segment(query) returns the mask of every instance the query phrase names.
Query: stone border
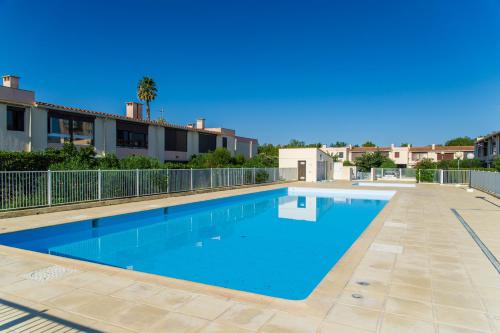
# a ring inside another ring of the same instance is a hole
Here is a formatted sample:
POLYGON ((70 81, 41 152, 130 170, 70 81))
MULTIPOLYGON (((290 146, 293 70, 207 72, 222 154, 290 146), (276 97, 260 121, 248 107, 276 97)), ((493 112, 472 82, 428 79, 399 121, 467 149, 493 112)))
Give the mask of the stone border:
MULTIPOLYGON (((195 282, 168 277, 137 271, 133 271, 101 264, 63 257, 0 245, 0 249, 6 252, 26 257, 72 268, 80 267, 110 275, 117 275, 148 283, 153 283, 185 291, 215 296, 227 297, 239 300, 263 303, 274 303, 279 302, 284 306, 290 305, 295 306, 299 305, 312 306, 317 298, 322 298, 322 288, 337 289, 339 294, 350 280, 353 273, 370 247, 377 235, 383 227, 385 220, 393 209, 400 194, 397 191, 394 195, 344 254, 323 278, 307 298, 303 300, 291 300, 242 291, 195 282)), ((311 184, 299 183, 306 187, 316 187, 311 184)), ((336 294, 329 297, 336 298, 336 294)))

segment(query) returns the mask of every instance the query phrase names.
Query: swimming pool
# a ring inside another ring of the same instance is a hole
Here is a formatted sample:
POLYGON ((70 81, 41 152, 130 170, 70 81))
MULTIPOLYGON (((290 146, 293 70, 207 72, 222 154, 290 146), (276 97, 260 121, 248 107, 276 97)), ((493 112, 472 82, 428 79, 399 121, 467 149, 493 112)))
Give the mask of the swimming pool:
POLYGON ((389 191, 370 191, 285 188, 157 209, 11 233, 0 235, 0 244, 40 252, 175 278, 281 298, 297 300, 306 298, 370 223, 395 192, 389 191))

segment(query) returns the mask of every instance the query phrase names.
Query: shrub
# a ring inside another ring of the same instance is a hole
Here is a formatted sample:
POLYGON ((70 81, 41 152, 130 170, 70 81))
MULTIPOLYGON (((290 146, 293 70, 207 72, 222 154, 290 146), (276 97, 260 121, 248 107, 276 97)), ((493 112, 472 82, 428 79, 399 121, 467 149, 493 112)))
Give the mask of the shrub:
POLYGON ((500 156, 496 156, 493 160, 491 165, 495 170, 500 172, 500 156))
POLYGON ((260 170, 256 172, 255 177, 255 181, 257 184, 264 183, 268 180, 269 175, 267 171, 263 170, 260 170))
POLYGON ((353 166, 356 165, 351 162, 347 160, 346 159, 343 163, 343 166, 353 166))
POLYGON ((120 160, 120 169, 159 169, 164 168, 164 164, 157 159, 149 157, 132 155, 120 160))

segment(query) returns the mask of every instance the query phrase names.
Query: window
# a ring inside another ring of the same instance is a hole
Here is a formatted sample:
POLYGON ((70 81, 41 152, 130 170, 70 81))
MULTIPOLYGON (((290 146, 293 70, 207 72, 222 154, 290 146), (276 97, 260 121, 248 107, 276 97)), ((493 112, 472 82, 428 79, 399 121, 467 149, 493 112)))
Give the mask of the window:
POLYGON ((25 109, 19 107, 7 106, 7 130, 16 131, 24 131, 24 125, 25 109))
POLYGON ((399 158, 400 157, 400 153, 399 152, 395 152, 395 154, 394 152, 395 158, 399 158))
POLYGON ((217 136, 213 134, 203 133, 199 133, 199 153, 207 153, 216 149, 216 140, 217 136))
POLYGON ((121 121, 117 121, 117 146, 121 147, 136 148, 148 148, 148 126, 143 124, 128 122, 121 121))
POLYGON ((92 145, 94 137, 94 118, 82 116, 74 114, 60 113, 56 111, 49 111, 48 124, 48 143, 59 143, 72 142, 76 145, 92 145))
POLYGON ((228 141, 227 137, 223 137, 222 142, 222 147, 227 149, 228 145, 228 141))
POLYGON ((342 159, 343 157, 344 159, 344 153, 343 152, 339 152, 338 155, 338 157, 342 159))
POLYGON ((165 128, 165 151, 172 151, 187 152, 187 131, 179 129, 171 128, 165 128))

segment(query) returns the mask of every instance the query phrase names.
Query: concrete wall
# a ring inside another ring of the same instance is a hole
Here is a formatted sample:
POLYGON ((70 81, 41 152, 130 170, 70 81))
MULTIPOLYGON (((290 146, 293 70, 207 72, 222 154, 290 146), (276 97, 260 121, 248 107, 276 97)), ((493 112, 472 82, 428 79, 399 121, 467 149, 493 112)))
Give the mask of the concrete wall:
POLYGON ((187 160, 189 160, 193 155, 197 155, 199 151, 199 141, 198 132, 190 131, 188 131, 187 140, 187 147, 188 145, 187 153, 187 160))
POLYGON ((236 143, 236 154, 239 155, 241 154, 242 155, 246 158, 250 158, 250 142, 243 141, 237 140, 236 143))
POLYGON ((33 107, 31 112, 32 118, 31 135, 32 139, 31 150, 34 151, 43 151, 47 148, 48 144, 48 135, 47 137, 48 129, 48 119, 47 121, 48 114, 46 109, 40 108, 35 108, 33 107))
POLYGON ((258 153, 258 143, 252 141, 251 144, 250 154, 250 158, 256 156, 258 153))
POLYGON ((35 93, 32 91, 7 87, 0 85, 0 100, 4 100, 13 103, 18 103, 30 105, 33 105, 35 98, 35 93))
POLYGON ((289 149, 279 149, 279 168, 298 168, 298 161, 306 160, 306 182, 315 182, 317 178, 318 149, 314 148, 291 148, 289 149))
POLYGON ((7 104, 0 104, 0 150, 11 151, 25 151, 29 149, 29 142, 30 142, 28 134, 29 126, 29 113, 30 107, 26 108, 24 119, 24 131, 11 131, 7 130, 7 104))
POLYGON ((163 127, 150 125, 148 127, 148 155, 153 158, 163 161, 165 153, 165 131, 163 127))
POLYGON ((109 154, 116 154, 116 121, 113 119, 100 118, 96 118, 94 122, 94 140, 95 150, 98 155, 109 154))

